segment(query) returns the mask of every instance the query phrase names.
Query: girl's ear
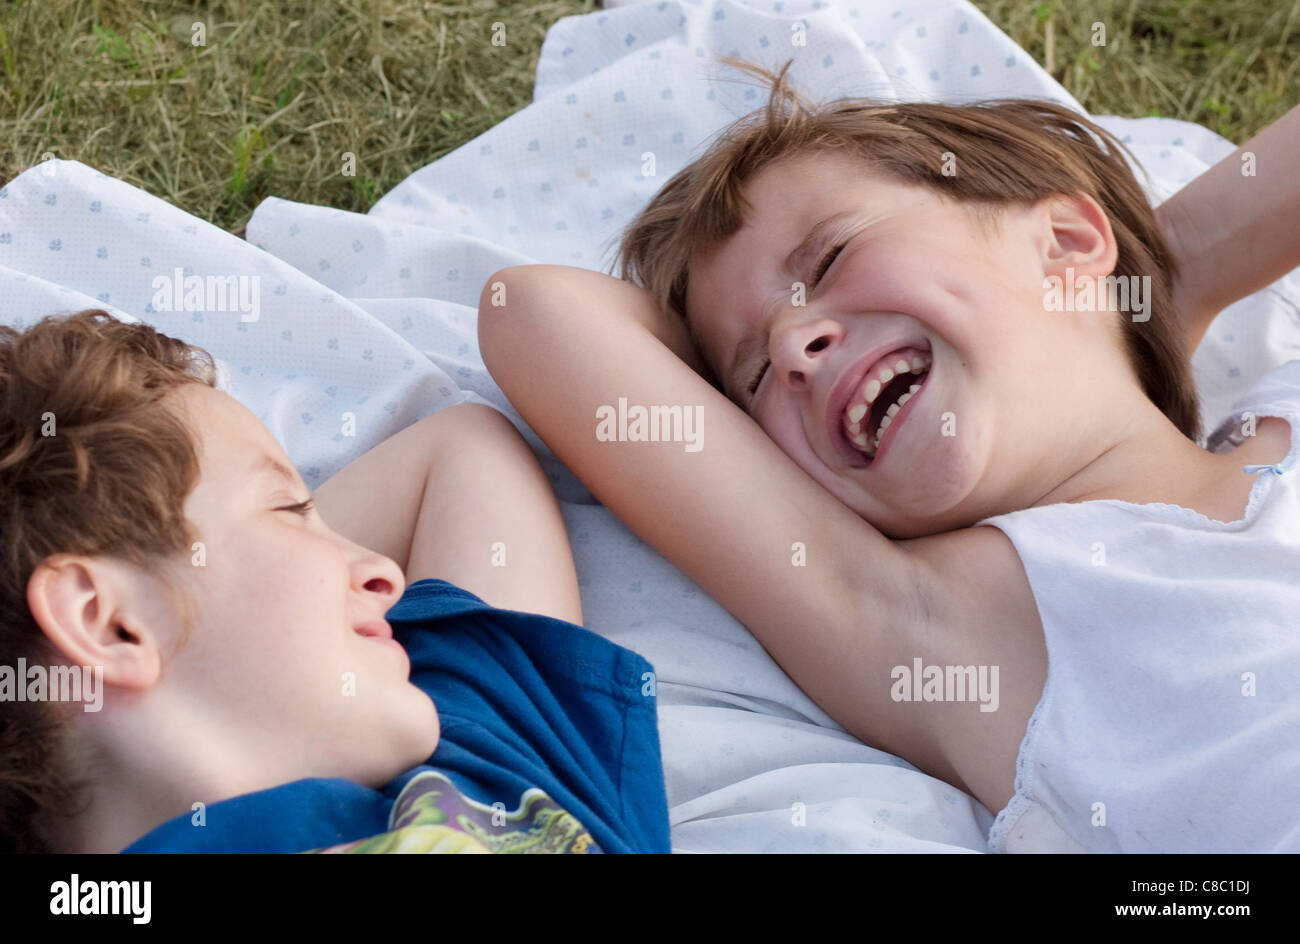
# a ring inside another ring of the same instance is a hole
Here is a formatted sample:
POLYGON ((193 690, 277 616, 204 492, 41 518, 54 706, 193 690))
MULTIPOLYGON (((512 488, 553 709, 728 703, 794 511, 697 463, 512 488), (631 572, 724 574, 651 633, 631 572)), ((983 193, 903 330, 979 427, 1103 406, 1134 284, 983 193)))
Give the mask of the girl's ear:
POLYGON ((1044 199, 1040 204, 1045 223, 1040 238, 1040 251, 1045 276, 1064 276, 1068 268, 1077 275, 1103 277, 1113 273, 1118 257, 1118 249, 1109 219, 1097 201, 1087 194, 1081 192, 1071 196, 1060 195, 1044 199))
POLYGON ((69 664, 102 669, 104 682, 124 688, 143 690, 154 684, 161 674, 161 656, 157 626, 144 619, 144 613, 158 613, 157 602, 140 598, 152 592, 148 583, 137 578, 128 564, 100 558, 72 555, 55 555, 38 566, 27 583, 27 600, 29 609, 51 648, 69 664))

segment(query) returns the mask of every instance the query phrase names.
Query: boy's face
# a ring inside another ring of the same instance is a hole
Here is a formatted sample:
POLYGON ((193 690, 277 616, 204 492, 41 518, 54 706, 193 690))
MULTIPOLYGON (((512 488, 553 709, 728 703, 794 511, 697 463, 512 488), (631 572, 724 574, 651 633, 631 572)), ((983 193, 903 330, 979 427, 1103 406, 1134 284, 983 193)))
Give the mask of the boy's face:
POLYGON ((410 660, 391 638, 382 617, 404 592, 404 575, 393 561, 357 546, 328 528, 314 510, 292 510, 310 496, 274 437, 246 408, 224 393, 199 385, 189 385, 180 392, 185 416, 200 445, 201 479, 186 501, 185 512, 202 546, 202 567, 192 557, 181 579, 192 605, 192 629, 185 644, 163 666, 161 682, 186 695, 198 736, 249 761, 239 789, 246 791, 312 776, 334 776, 377 786, 430 757, 439 737, 438 717, 428 696, 409 682, 410 660))
POLYGON ((906 538, 964 526, 987 515, 1032 504, 1090 458, 1078 442, 1089 433, 1072 418, 1107 416, 1106 404, 1137 390, 1113 313, 1046 311, 1044 281, 1096 242, 1068 205, 1002 209, 987 233, 966 209, 921 188, 902 185, 871 174, 860 160, 839 154, 803 153, 765 167, 745 188, 749 208, 741 231, 691 265, 686 307, 703 355, 724 388, 806 472, 887 535, 906 538), (805 252, 792 251, 827 217, 805 252), (808 286, 802 306, 793 294, 796 281, 808 286), (815 272, 831 258, 819 281, 815 272))

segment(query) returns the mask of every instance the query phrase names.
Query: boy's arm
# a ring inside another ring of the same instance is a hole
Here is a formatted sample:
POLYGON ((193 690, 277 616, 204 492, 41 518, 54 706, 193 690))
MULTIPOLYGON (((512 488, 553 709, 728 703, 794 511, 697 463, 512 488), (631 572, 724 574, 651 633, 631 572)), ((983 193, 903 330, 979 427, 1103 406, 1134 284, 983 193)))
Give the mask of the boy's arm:
POLYGON ((1300 136, 1300 107, 1295 108, 1160 205, 1155 214, 1180 270, 1174 286, 1174 305, 1184 326, 1189 355, 1197 347, 1215 316, 1226 306, 1272 283, 1300 264, 1300 136))
POLYGON ((479 336, 484 361, 503 390, 531 426, 604 504, 742 621, 802 689, 856 736, 904 757, 934 776, 964 785, 988 804, 1009 795, 1016 753, 1028 715, 1006 710, 971 717, 970 706, 945 706, 904 704, 891 699, 892 666, 970 661, 966 637, 998 650, 995 658, 973 661, 1001 661, 1004 676, 1027 677, 1029 709, 1041 691, 1043 677, 1017 671, 1034 650, 1005 630, 1006 587, 986 574, 968 594, 935 586, 929 561, 892 543, 803 472, 740 410, 685 365, 649 329, 660 315, 648 293, 628 283, 587 270, 555 266, 527 266, 503 270, 491 278, 480 299, 479 336), (618 409, 619 402, 698 410, 703 420, 698 452, 680 442, 603 441, 597 435, 597 409, 618 409), (969 731, 979 729, 954 748, 952 730, 969 731), (492 305, 498 283, 505 288, 505 306, 492 305), (949 598, 967 608, 955 620, 949 598))
POLYGON ((409 584, 424 578, 440 578, 470 591, 496 607, 548 615, 581 624, 582 614, 574 564, 558 502, 532 451, 504 415, 480 404, 459 404, 434 413, 385 440, 320 486, 312 496, 326 524, 356 543, 392 558, 403 570, 409 584))

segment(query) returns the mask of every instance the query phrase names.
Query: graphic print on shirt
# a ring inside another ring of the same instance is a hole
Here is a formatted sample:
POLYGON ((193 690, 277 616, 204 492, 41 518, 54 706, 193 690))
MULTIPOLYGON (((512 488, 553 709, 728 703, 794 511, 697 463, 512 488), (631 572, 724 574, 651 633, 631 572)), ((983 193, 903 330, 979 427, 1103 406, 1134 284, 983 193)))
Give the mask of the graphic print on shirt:
POLYGON ((501 804, 491 807, 463 795, 444 774, 427 770, 415 776, 401 791, 389 816, 389 831, 375 836, 312 851, 317 853, 386 854, 521 853, 588 854, 602 852, 584 826, 540 789, 530 788, 522 794, 517 809, 507 813, 501 804))

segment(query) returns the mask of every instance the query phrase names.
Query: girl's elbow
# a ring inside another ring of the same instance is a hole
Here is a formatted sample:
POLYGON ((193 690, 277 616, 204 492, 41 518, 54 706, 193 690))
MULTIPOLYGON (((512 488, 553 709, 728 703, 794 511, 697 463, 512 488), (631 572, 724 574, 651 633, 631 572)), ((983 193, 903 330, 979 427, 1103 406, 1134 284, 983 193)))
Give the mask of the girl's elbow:
POLYGON ((548 267, 537 265, 520 265, 507 267, 497 271, 486 282, 480 294, 478 310, 478 331, 480 346, 486 360, 489 350, 498 347, 506 340, 516 343, 525 339, 532 316, 538 307, 534 302, 545 295, 545 274, 541 270, 548 267))
POLYGON ((509 284, 517 267, 507 267, 492 274, 481 291, 478 306, 478 332, 480 347, 486 352, 488 346, 497 336, 505 309, 509 293, 509 284))

